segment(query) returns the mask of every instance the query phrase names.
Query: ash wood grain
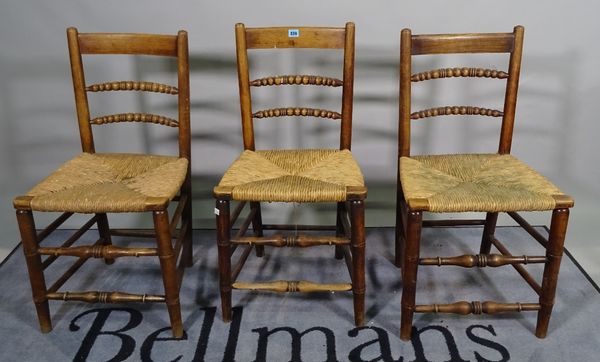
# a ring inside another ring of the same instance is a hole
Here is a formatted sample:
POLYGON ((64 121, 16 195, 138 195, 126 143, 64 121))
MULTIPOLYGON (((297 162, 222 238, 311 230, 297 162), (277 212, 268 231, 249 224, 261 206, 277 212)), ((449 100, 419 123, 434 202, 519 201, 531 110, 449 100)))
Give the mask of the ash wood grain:
POLYGON ((265 246, 284 247, 308 247, 324 245, 350 245, 350 239, 342 237, 298 234, 300 235, 292 235, 274 234, 276 235, 262 236, 263 237, 254 236, 234 238, 230 242, 234 244, 241 244, 265 246))
POLYGON ((538 315, 535 334, 539 338, 545 338, 547 334, 550 319, 554 303, 557 284, 558 280, 560 265, 564 249, 564 244, 570 211, 567 207, 553 210, 546 253, 547 261, 544 270, 542 280, 541 291, 539 301, 541 308, 538 315))
POLYGON ((468 106, 446 106, 440 107, 432 108, 411 113, 410 118, 414 120, 430 117, 440 116, 447 115, 477 115, 495 117, 500 117, 504 114, 501 111, 492 109, 478 107, 468 106))
POLYGON ((521 64, 524 30, 523 26, 516 26, 513 32, 514 42, 514 46, 510 54, 509 65, 509 76, 506 87, 503 114, 503 120, 501 130, 498 153, 503 154, 508 154, 511 150, 515 116, 518 90, 521 64))
POLYGON ((299 292, 303 293, 318 292, 328 292, 347 291, 352 290, 352 284, 348 283, 316 283, 304 280, 296 281, 292 281, 276 280, 278 281, 262 282, 244 282, 242 281, 233 283, 232 286, 235 289, 241 289, 257 291, 269 291, 282 293, 289 292, 299 292))
MULTIPOLYGON (((410 29, 404 29, 401 31, 400 54, 399 103, 398 149, 398 161, 402 157, 410 157, 411 135, 411 95, 412 89, 411 82, 412 56, 411 52, 412 44, 412 34, 410 29)), ((399 166, 397 171, 399 172, 399 166)))
POLYGON ((244 24, 239 23, 235 25, 236 50, 238 82, 240 104, 244 150, 255 150, 255 144, 253 122, 249 72, 248 51, 247 31, 244 24))
POLYGON ((417 82, 434 79, 457 77, 474 77, 483 78, 504 79, 508 78, 508 73, 492 69, 466 67, 458 68, 442 68, 413 74, 411 77, 411 82, 417 82))
POLYGON ((53 247, 42 247, 38 249, 40 254, 44 255, 59 256, 63 256, 63 255, 87 258, 106 258, 129 257, 154 256, 158 255, 156 248, 129 248, 110 245, 96 245, 94 246, 60 247, 57 248, 53 247))
POLYGON ((343 81, 335 78, 312 75, 280 75, 278 76, 271 76, 253 80, 250 82, 250 86, 256 87, 267 86, 292 85, 313 85, 335 87, 339 87, 343 85, 343 81))
MULTIPOLYGON (((183 30, 178 30, 176 44, 178 91, 178 130, 179 156, 191 160, 191 140, 190 117, 190 80, 188 38, 187 32, 183 30)), ((187 192, 191 196, 191 162, 188 162, 188 167, 186 179, 182 188, 183 192, 187 192)), ((186 214, 191 220, 191 200, 189 200, 189 208, 186 214)), ((190 229, 192 224, 190 223, 190 229)), ((188 231, 191 233, 191 229, 188 231)))
POLYGON ((341 114, 337 112, 328 110, 300 107, 286 107, 282 108, 278 108, 262 110, 256 112, 252 114, 252 117, 257 119, 266 118, 276 117, 293 116, 305 116, 324 118, 337 120, 342 118, 341 114))
POLYGON ((101 125, 114 123, 131 122, 138 122, 158 124, 167 126, 172 127, 178 127, 179 123, 174 119, 159 115, 152 114, 138 113, 123 113, 117 114, 107 115, 95 118, 90 120, 89 123, 93 125, 101 125))
POLYGON ((174 337, 179 338, 183 336, 183 328, 179 297, 179 289, 176 259, 173 248, 168 211, 152 211, 154 226, 157 237, 157 248, 165 294, 165 303, 167 307, 172 333, 174 337))
POLYGON ((138 34, 124 33, 78 33, 78 40, 81 54, 131 54, 146 55, 177 56, 177 36, 169 35, 138 34))
POLYGON ((355 325, 360 326, 364 325, 365 303, 365 292, 366 288, 365 277, 365 227, 364 223, 365 213, 365 206, 363 200, 352 200, 350 203, 351 229, 351 236, 352 272, 351 274, 353 297, 355 325))
POLYGON ((446 304, 417 305, 414 312, 421 313, 451 313, 463 315, 474 314, 495 314, 509 312, 536 311, 540 309, 540 304, 536 303, 501 303, 490 301, 486 301, 482 302, 478 301, 469 302, 465 301, 454 302, 456 303, 446 304))
POLYGON ((140 81, 113 81, 111 82, 107 82, 89 85, 85 89, 89 92, 125 91, 143 91, 175 95, 179 93, 177 87, 160 83, 140 81))
POLYGON ((221 300, 222 316, 224 321, 227 322, 231 320, 231 274, 231 245, 230 240, 231 236, 230 215, 230 204, 229 200, 217 199, 215 207, 218 212, 216 216, 217 234, 218 261, 219 283, 219 287, 221 300))
POLYGON ((35 223, 31 210, 17 210, 16 213, 26 263, 28 272, 32 295, 38 318, 40 329, 43 333, 49 333, 52 329, 52 325, 49 308, 45 278, 43 271, 43 267, 41 257, 37 250, 38 246, 35 223))
POLYGON ((67 36, 73 86, 75 97, 75 101, 78 121, 82 151, 88 153, 94 153, 95 149, 93 135, 90 122, 90 114, 87 93, 85 90, 85 78, 79 38, 79 34, 76 28, 71 27, 67 29, 67 36))
POLYGON ((466 34, 436 34, 414 35, 412 38, 412 44, 411 51, 413 55, 428 54, 467 53, 508 53, 513 51, 514 41, 514 37, 513 33, 490 33, 486 34, 478 33, 468 33, 466 34))
POLYGON ((410 340, 412 325, 412 321, 415 310, 415 301, 417 277, 418 265, 420 249, 420 243, 422 227, 422 212, 418 211, 408 211, 405 228, 406 238, 403 246, 403 250, 402 254, 403 258, 401 271, 403 287, 401 301, 401 315, 400 338, 405 341, 410 340))
POLYGON ((438 265, 436 266, 450 265, 459 266, 467 268, 478 267, 497 267, 512 264, 519 263, 523 264, 544 263, 546 262, 546 256, 529 256, 525 255, 521 256, 509 256, 497 254, 477 254, 475 255, 464 255, 452 257, 421 258, 418 263, 421 265, 438 265))
POLYGON ((91 303, 116 303, 139 302, 143 303, 150 302, 165 302, 165 297, 161 295, 141 294, 137 294, 118 292, 86 291, 88 292, 62 292, 48 293, 47 298, 51 300, 76 301, 91 303))
POLYGON ((345 28, 343 66, 343 77, 342 100, 342 118, 340 136, 340 149, 351 149, 352 132, 353 110, 354 69, 355 59, 355 25, 351 22, 347 22, 345 28))
POLYGON ((292 26, 288 27, 250 28, 246 28, 247 48, 252 49, 285 48, 310 48, 333 49, 343 49, 345 44, 345 32, 344 28, 321 27, 299 27, 292 26), (299 36, 295 37, 290 37, 288 31, 290 30, 297 30, 299 36))
POLYGON ((311 230, 315 231, 320 230, 334 230, 337 228, 333 225, 327 225, 309 224, 311 225, 305 224, 263 224, 263 230, 311 230))

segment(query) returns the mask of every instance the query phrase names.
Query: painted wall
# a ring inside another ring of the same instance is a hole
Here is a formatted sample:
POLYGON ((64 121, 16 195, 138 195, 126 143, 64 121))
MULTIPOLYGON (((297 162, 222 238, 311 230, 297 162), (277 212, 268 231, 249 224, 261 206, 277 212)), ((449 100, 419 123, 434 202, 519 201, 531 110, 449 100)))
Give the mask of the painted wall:
MULTIPOLYGON (((250 26, 300 25, 341 26, 347 21, 356 22, 356 68, 353 148, 372 191, 367 219, 370 225, 392 225, 397 121, 397 72, 400 28, 411 27, 414 33, 473 32, 509 32, 517 23, 526 26, 525 45, 513 153, 537 168, 577 199, 577 207, 573 210, 568 245, 580 251, 580 260, 591 265, 600 252, 591 230, 600 215, 596 205, 600 199, 600 168, 598 164, 600 123, 595 121, 600 93, 600 46, 596 39, 600 29, 596 16, 599 5, 592 2, 558 0, 548 4, 538 2, 457 0, 352 2, 340 0, 320 1, 160 1, 156 0, 138 1, 2 1, 0 7, 0 119, 3 128, 0 134, 1 201, 0 206, 0 257, 13 248, 19 240, 11 198, 27 190, 61 163, 79 152, 65 34, 67 26, 76 26, 83 32, 129 32, 174 33, 179 29, 188 29, 192 67, 192 126, 194 134, 193 172, 201 188, 195 201, 195 227, 212 226, 210 187, 241 149, 234 61, 234 23, 243 22, 250 26)), ((495 151, 497 120, 461 120, 446 118, 423 123, 414 133, 417 152, 495 151)), ((258 129, 263 147, 329 144, 336 136, 326 126, 283 120, 258 129)), ((139 152, 163 150, 165 135, 152 126, 140 130, 126 125, 98 130, 97 148, 139 152)), ((492 85, 479 92, 463 83, 449 81, 429 86, 414 94, 422 105, 460 103, 456 90, 463 90, 468 98, 461 102, 495 106, 492 85)), ((126 60, 107 58, 105 62, 91 61, 86 64, 90 77, 102 80, 102 74, 111 73, 111 79, 132 79, 150 74, 162 76, 159 65, 147 65, 146 59, 126 60)), ((122 95, 114 98, 101 96, 94 100, 97 113, 128 111, 128 102, 140 108, 170 110, 163 98, 122 95)), ((258 68, 266 74, 294 71, 311 72, 311 67, 299 67, 299 55, 292 52, 258 68)), ((258 99, 266 104, 275 100, 294 101, 301 97, 328 99, 328 94, 313 93, 303 94, 285 91, 258 99)), ((313 59, 313 68, 329 63, 327 57, 319 55, 313 59)), ((461 63, 460 58, 450 58, 448 66, 474 65, 461 63)), ((445 65, 423 60, 422 67, 445 65)), ((484 66, 496 59, 483 57, 479 64, 484 66)), ((290 209, 292 222, 297 211, 290 209)))

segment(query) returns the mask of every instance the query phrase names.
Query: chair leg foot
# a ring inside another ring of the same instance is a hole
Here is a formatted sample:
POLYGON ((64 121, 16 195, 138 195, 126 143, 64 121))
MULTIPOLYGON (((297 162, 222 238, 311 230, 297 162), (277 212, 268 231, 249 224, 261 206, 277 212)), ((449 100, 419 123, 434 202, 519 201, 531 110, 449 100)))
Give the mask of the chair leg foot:
POLYGON ((232 311, 231 294, 231 290, 225 290, 221 289, 220 293, 221 299, 221 303, 222 315, 223 321, 227 323, 232 321, 232 311))
POLYGON ((543 306, 538 313, 536 328, 535 334, 538 338, 542 339, 546 337, 548 329, 549 323, 550 318, 552 310, 552 305, 548 306, 543 306))
POLYGON ((219 279, 219 283, 223 320, 227 322, 231 321, 232 316, 231 299, 231 287, 232 283, 231 276, 231 262, 230 223, 230 201, 218 199, 216 202, 216 209, 219 211, 216 217, 217 231, 218 261, 219 279))
POLYGON ((564 248, 564 242, 569 216, 569 209, 555 209, 552 214, 548 243, 546 250, 546 256, 547 260, 544 268, 541 291, 539 301, 541 308, 538 313, 536 329, 535 335, 539 338, 543 338, 546 336, 554 302, 559 270, 564 248))
POLYGON ((17 210, 16 213, 25 258, 29 276, 33 300, 35 305, 41 332, 46 333, 52 330, 52 325, 50 316, 48 300, 46 296, 47 292, 41 257, 38 251, 38 245, 35 224, 31 210, 17 210))
POLYGON ((39 303, 35 303, 35 306, 38 318, 41 333, 49 333, 53 329, 50 316, 49 309, 49 305, 47 301, 39 303))
POLYGON ((353 273, 352 284, 354 299, 354 310, 356 327, 363 326, 364 322, 365 274, 365 243, 364 220, 364 204, 363 200, 354 200, 350 202, 351 224, 351 237, 352 263, 353 273))
POLYGON ((416 288, 419 254, 422 224, 422 212, 408 212, 407 218, 406 231, 406 237, 403 256, 402 280, 403 286, 401 301, 401 316, 400 339, 407 341, 411 338, 412 323, 415 305, 416 288))
POLYGON ((168 312, 170 320, 171 326, 172 334, 174 338, 183 338, 183 327, 180 310, 180 305, 179 300, 175 304, 171 305, 167 305, 168 312))
POLYGON ((412 323, 414 312, 412 309, 406 308, 403 307, 401 311, 401 320, 400 335, 400 339, 404 341, 410 341, 412 333, 412 323))
POLYGON ((363 293, 353 293, 354 313, 355 322, 355 326, 358 327, 364 326, 365 304, 365 294, 363 293))
POLYGON ((157 236, 157 245, 162 274, 166 302, 168 310, 173 336, 177 338, 183 336, 183 331, 179 295, 179 288, 177 274, 176 257, 173 250, 170 229, 170 225, 168 215, 166 211, 154 211, 153 214, 155 231, 157 236))

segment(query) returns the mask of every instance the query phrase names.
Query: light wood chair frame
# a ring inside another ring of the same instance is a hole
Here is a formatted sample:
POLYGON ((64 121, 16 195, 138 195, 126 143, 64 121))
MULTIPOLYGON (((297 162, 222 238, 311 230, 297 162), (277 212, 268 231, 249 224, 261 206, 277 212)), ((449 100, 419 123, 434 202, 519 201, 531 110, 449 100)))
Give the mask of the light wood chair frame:
POLYGON ((131 113, 129 117, 111 116, 114 122, 140 121, 165 124, 178 127, 178 156, 188 160, 187 174, 178 195, 172 200, 164 198, 149 200, 145 211, 153 213, 154 230, 112 229, 109 225, 106 213, 97 213, 59 247, 41 247, 42 241, 61 226, 74 213, 66 210, 44 229, 37 233, 31 206, 31 196, 18 196, 14 202, 35 305, 41 331, 46 333, 52 330, 48 300, 79 301, 94 303, 151 302, 163 302, 167 305, 172 331, 175 338, 184 336, 180 309, 179 294, 184 268, 192 265, 192 224, 190 160, 191 156, 188 47, 187 32, 179 31, 177 35, 161 35, 118 33, 80 33, 74 28, 68 28, 67 33, 72 75, 81 143, 83 152, 93 154, 95 150, 92 125, 112 122, 103 122, 109 117, 98 117, 91 120, 87 92, 136 90, 176 94, 178 99, 178 121, 161 116, 131 113), (165 295, 134 294, 122 292, 89 291, 77 292, 64 292, 58 291, 89 258, 103 258, 107 264, 111 264, 119 257, 133 257, 150 256, 159 258, 165 295), (82 55, 117 54, 162 56, 177 58, 177 88, 157 83, 129 81, 112 82, 87 86, 85 81, 82 55), (50 287, 46 284, 44 272, 60 256, 69 256, 78 258, 50 287), (121 247, 112 245, 112 236, 147 237, 156 238, 157 248, 121 247), (93 245, 71 246, 95 224, 98 228, 99 238, 93 245), (170 201, 177 201, 177 206, 171 219, 167 216, 170 201), (48 255, 43 261, 41 255, 48 255))
MULTIPOLYGON (((364 325, 364 301, 365 289, 364 270, 365 264, 364 201, 366 197, 366 187, 347 187, 347 201, 337 203, 336 226, 263 224, 260 203, 240 200, 234 211, 230 213, 231 192, 215 192, 220 289, 223 320, 231 321, 231 290, 236 289, 281 292, 303 292, 352 291, 354 298, 354 313, 356 325, 364 325), (309 247, 335 244, 335 258, 345 260, 351 279, 351 283, 324 284, 307 281, 276 281, 257 283, 236 281, 253 247, 260 258, 264 252, 264 246, 283 247, 309 247), (298 235, 284 235, 279 233, 264 237, 263 230, 335 230, 336 236, 298 235), (233 238, 230 230, 246 205, 250 205, 250 211, 233 238), (245 246, 233 268, 231 261, 233 254, 238 246, 245 246), (244 236, 251 223, 254 236, 244 236)), ((245 150, 255 150, 255 140, 253 122, 255 118, 277 117, 288 115, 341 119, 339 150, 351 150, 354 65, 354 24, 349 22, 344 28, 298 27, 247 28, 242 24, 236 24, 235 31, 243 141, 245 150), (249 75, 248 50, 274 48, 310 48, 343 50, 343 80, 312 76, 286 76, 280 80, 289 85, 305 85, 342 86, 341 113, 305 108, 286 108, 252 112, 251 87, 275 85, 279 81, 272 77, 251 81, 249 75), (289 28, 299 31, 300 37, 288 37, 289 28)))
POLYGON ((502 117, 502 122, 498 154, 509 154, 511 149, 521 61, 524 30, 523 26, 516 26, 512 33, 451 34, 439 35, 412 35, 410 28, 401 31, 399 121, 395 263, 401 270, 403 286, 401 305, 401 339, 410 340, 414 313, 446 313, 469 314, 532 311, 539 311, 535 335, 541 339, 546 336, 553 305, 569 214, 569 210, 573 205, 573 199, 566 195, 555 195, 556 206, 552 213, 549 237, 545 237, 534 228, 517 212, 507 212, 515 221, 546 249, 545 256, 513 256, 502 242, 494 235, 499 212, 487 212, 485 220, 423 220, 423 212, 429 211, 427 199, 405 200, 399 174, 401 157, 410 157, 411 120, 439 115, 474 114, 502 117), (491 301, 458 302, 450 304, 417 305, 415 301, 418 265, 452 265, 470 268, 475 267, 512 265, 539 296, 538 303, 498 303, 491 301), (463 77, 482 77, 506 79, 506 87, 503 111, 491 110, 480 108, 475 113, 472 106, 444 107, 417 112, 411 111, 411 84, 418 81, 456 76, 463 77), (442 258, 420 258, 421 227, 450 227, 459 225, 483 225, 483 234, 479 254, 442 258), (509 53, 509 63, 508 72, 476 68, 454 68, 451 75, 446 69, 437 69, 437 76, 433 76, 434 71, 412 74, 412 56, 428 54, 453 54, 457 53, 509 53), (541 286, 522 265, 530 263, 545 263, 541 286), (501 254, 490 254, 492 244, 501 254))

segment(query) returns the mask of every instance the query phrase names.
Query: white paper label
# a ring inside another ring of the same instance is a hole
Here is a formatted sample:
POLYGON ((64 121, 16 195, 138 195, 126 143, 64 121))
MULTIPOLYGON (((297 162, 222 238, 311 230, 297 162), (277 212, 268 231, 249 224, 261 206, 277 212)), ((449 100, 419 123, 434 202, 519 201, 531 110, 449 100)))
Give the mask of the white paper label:
POLYGON ((214 211, 215 215, 220 215, 220 210, 218 208, 214 208, 214 211))
POLYGON ((288 29, 288 37, 292 38, 299 37, 300 35, 299 29, 288 29))

